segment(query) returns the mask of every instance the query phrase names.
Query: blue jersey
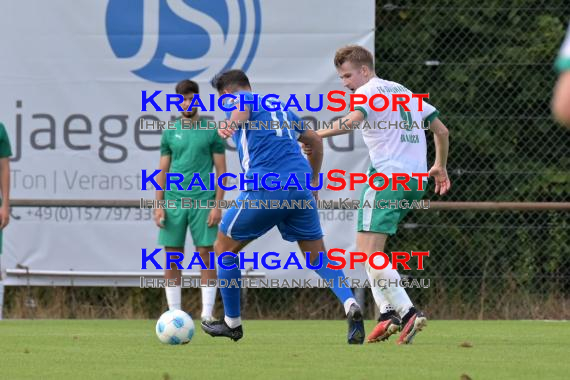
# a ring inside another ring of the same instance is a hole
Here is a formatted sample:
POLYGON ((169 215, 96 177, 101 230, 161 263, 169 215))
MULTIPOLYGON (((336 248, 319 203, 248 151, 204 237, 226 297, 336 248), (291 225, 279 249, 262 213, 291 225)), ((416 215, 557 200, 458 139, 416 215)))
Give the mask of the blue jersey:
MULTIPOLYGON (((247 179, 253 179, 256 172, 260 182, 264 174, 277 173, 283 187, 291 173, 295 173, 302 188, 306 188, 306 178, 312 176, 312 169, 307 160, 303 155, 297 141, 298 136, 304 132, 303 127, 291 127, 292 121, 301 124, 301 119, 291 111, 266 111, 261 104, 263 95, 257 95, 258 106, 256 112, 251 105, 254 97, 251 92, 242 91, 232 94, 237 97, 233 103, 239 110, 239 99, 241 93, 244 101, 249 101, 250 119, 251 125, 240 125, 233 138, 237 148, 242 169, 247 179), (278 122, 281 128, 286 122, 289 127, 274 129, 262 127, 260 121, 269 126, 272 121, 278 122)), ((270 177, 266 183, 270 185, 276 178, 270 177)), ((231 117, 232 111, 226 111, 227 119, 231 117)), ((248 184, 246 189, 252 189, 253 185, 248 184)), ((272 99, 266 107, 276 100, 272 99)), ((263 189, 260 184, 259 189, 263 189)))

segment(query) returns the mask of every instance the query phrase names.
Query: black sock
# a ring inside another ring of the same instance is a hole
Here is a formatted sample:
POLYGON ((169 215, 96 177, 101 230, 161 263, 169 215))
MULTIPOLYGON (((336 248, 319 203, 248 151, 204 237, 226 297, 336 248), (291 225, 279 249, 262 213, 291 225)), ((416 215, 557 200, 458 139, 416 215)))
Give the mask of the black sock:
POLYGON ((391 319, 392 317, 396 315, 395 311, 393 310, 389 310, 389 311, 385 313, 381 313, 378 319, 378 322, 380 322, 391 319))
POLYGON ((405 326, 412 316, 417 312, 416 308, 412 306, 406 314, 402 319, 402 325, 405 326))

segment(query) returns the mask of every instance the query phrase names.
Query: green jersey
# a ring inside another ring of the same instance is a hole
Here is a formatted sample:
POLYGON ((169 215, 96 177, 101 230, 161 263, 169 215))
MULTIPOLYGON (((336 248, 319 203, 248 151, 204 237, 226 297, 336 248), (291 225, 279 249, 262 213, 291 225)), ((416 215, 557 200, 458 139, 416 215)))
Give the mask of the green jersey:
POLYGON ((569 27, 565 38, 560 49, 559 54, 555 62, 555 67, 556 71, 560 73, 570 70, 570 27, 569 27))
MULTIPOLYGON (((215 129, 204 129, 196 128, 194 124, 186 124, 184 130, 179 119, 175 125, 176 129, 165 129, 162 134, 161 143, 161 156, 171 156, 170 169, 169 173, 181 173, 184 177, 184 181, 180 182, 184 190, 178 190, 175 185, 171 186, 171 191, 165 191, 165 199, 172 199, 189 198, 205 200, 215 198, 215 191, 205 190, 201 189, 198 182, 194 180, 194 186, 190 191, 186 191, 195 174, 198 173, 206 188, 210 189, 210 173, 213 172, 213 154, 223 154, 225 151, 225 144, 215 129)), ((200 119, 200 127, 205 128, 205 119, 200 119)), ((211 188, 215 188, 214 183, 211 188)))
POLYGON ((11 156, 12 155, 11 146, 7 133, 3 124, 1 122, 0 125, 0 158, 6 158, 11 156))
MULTIPOLYGON (((0 125, 0 158, 7 158, 11 156, 12 155, 11 146, 7 133, 3 124, 1 122, 0 125)), ((2 232, 0 229, 0 255, 2 252, 2 232)), ((0 198, 0 204, 2 204, 2 200, 0 198)))

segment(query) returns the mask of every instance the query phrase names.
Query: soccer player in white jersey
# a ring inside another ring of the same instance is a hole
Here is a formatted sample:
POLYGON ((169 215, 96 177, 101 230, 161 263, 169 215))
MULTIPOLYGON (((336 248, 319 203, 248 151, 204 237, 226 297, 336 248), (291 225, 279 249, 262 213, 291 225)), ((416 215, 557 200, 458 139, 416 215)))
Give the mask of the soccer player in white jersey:
POLYGON ((554 92, 554 96, 552 102, 552 110, 554 115, 559 122, 570 128, 570 27, 569 27, 558 56, 555 63, 555 68, 559 76, 554 92))
MULTIPOLYGON (((363 128, 365 120, 372 128, 361 130, 370 155, 371 163, 368 175, 380 172, 391 178, 391 173, 427 173, 427 153, 425 133, 421 126, 426 125, 434 133, 436 152, 435 162, 429 171, 429 176, 435 178, 435 192, 443 195, 452 187, 446 170, 449 143, 448 131, 438 117, 438 110, 423 100, 422 111, 418 111, 419 99, 414 97, 408 104, 409 112, 399 105, 397 111, 392 111, 392 103, 383 111, 375 111, 369 104, 359 106, 345 116, 334 123, 332 128, 319 130, 318 134, 324 138, 351 132, 347 127, 357 123, 363 128), (395 128, 396 123, 401 126, 408 129, 395 128)), ((366 263, 366 269, 369 279, 386 286, 371 288, 381 313, 379 323, 368 338, 369 342, 383 341, 400 329, 398 344, 409 344, 427 322, 425 314, 415 308, 403 287, 391 285, 389 281, 400 280, 400 274, 389 265, 384 269, 378 271, 366 263)), ((336 52, 334 63, 344 86, 357 94, 366 95, 368 99, 376 94, 384 94, 391 102, 392 94, 406 94, 411 97, 412 93, 401 84, 378 78, 375 73, 372 53, 362 47, 353 45, 341 48, 336 52)), ((370 255, 378 251, 383 251, 388 236, 396 233, 398 224, 409 210, 389 208, 359 208, 358 217, 357 250, 370 255)), ((427 177, 422 185, 413 177, 408 184, 410 191, 404 191, 401 183, 393 192, 391 182, 384 191, 375 191, 368 184, 363 190, 360 203, 384 200, 419 200, 424 195, 427 184, 427 177)), ((381 109, 385 102, 377 96, 373 108, 381 109)), ((378 178, 374 184, 380 188, 383 184, 383 178, 378 178)), ((383 265, 383 259, 379 257, 377 267, 383 265)))

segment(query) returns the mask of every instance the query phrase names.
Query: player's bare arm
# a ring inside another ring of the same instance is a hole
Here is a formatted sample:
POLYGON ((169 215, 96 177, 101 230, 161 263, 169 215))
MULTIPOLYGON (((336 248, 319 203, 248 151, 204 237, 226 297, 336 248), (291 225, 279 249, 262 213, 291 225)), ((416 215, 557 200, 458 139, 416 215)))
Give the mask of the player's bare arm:
POLYGON ((436 156, 435 163, 429 171, 429 175, 435 179, 435 194, 445 195, 451 188, 451 183, 447 174, 446 166, 447 162, 449 147, 449 131, 438 117, 435 120, 430 123, 430 129, 434 134, 434 139, 436 151, 436 156))
MULTIPOLYGON (((160 171, 157 176, 156 180, 160 188, 164 189, 166 185, 166 173, 170 170, 171 160, 171 155, 164 155, 160 157, 159 166, 160 171)), ((160 208, 156 208, 154 211, 154 220, 156 224, 159 228, 163 228, 165 219, 165 213, 164 209, 160 208)), ((164 191, 156 190, 156 200, 164 200, 164 191)))
MULTIPOLYGON (((359 111, 353 111, 345 116, 333 122, 332 127, 333 128, 321 129, 315 132, 322 138, 325 138, 349 133, 353 131, 352 127, 353 123, 361 123, 364 119, 364 115, 359 111)), ((303 143, 303 151, 309 158, 313 153, 313 147, 309 144, 303 143)))
MULTIPOLYGON (((322 166, 323 156, 323 143, 322 138, 315 131, 311 130, 307 130, 302 134, 301 134, 298 140, 306 147, 311 147, 311 153, 306 156, 313 171, 312 185, 318 185, 318 175, 320 172, 322 166)), ((317 191, 314 193, 315 198, 318 199, 317 191)))
MULTIPOLYGON (((215 170, 216 178, 227 172, 225 154, 215 153, 213 156, 213 161, 215 170)), ((220 209, 216 207, 211 210, 208 217, 207 223, 209 227, 211 227, 220 223, 222 214, 220 209)), ((219 204, 219 201, 224 199, 225 190, 216 184, 215 196, 216 204, 219 204)), ((227 182, 227 177, 222 180, 225 187, 227 182)))
POLYGON ((8 225, 10 216, 10 193, 9 195, 10 188, 10 167, 9 158, 2 158, 0 161, 0 189, 2 197, 2 205, 0 211, 0 229, 4 229, 8 225))
POLYGON ((557 121, 566 126, 570 128, 570 71, 564 71, 560 76, 557 82, 556 86, 554 90, 554 94, 552 102, 552 111, 557 121))
POLYGON ((229 120, 226 120, 226 126, 218 129, 218 133, 222 138, 226 139, 230 137, 235 133, 235 129, 232 127, 236 124, 244 123, 249 120, 250 116, 250 112, 248 107, 244 107, 243 112, 238 109, 233 111, 229 120))
POLYGON ((356 110, 351 112, 345 116, 333 122, 332 127, 333 128, 321 129, 317 131, 318 135, 323 138, 330 137, 338 135, 346 134, 353 131, 352 127, 354 123, 359 123, 364 120, 364 116, 362 112, 356 110))

